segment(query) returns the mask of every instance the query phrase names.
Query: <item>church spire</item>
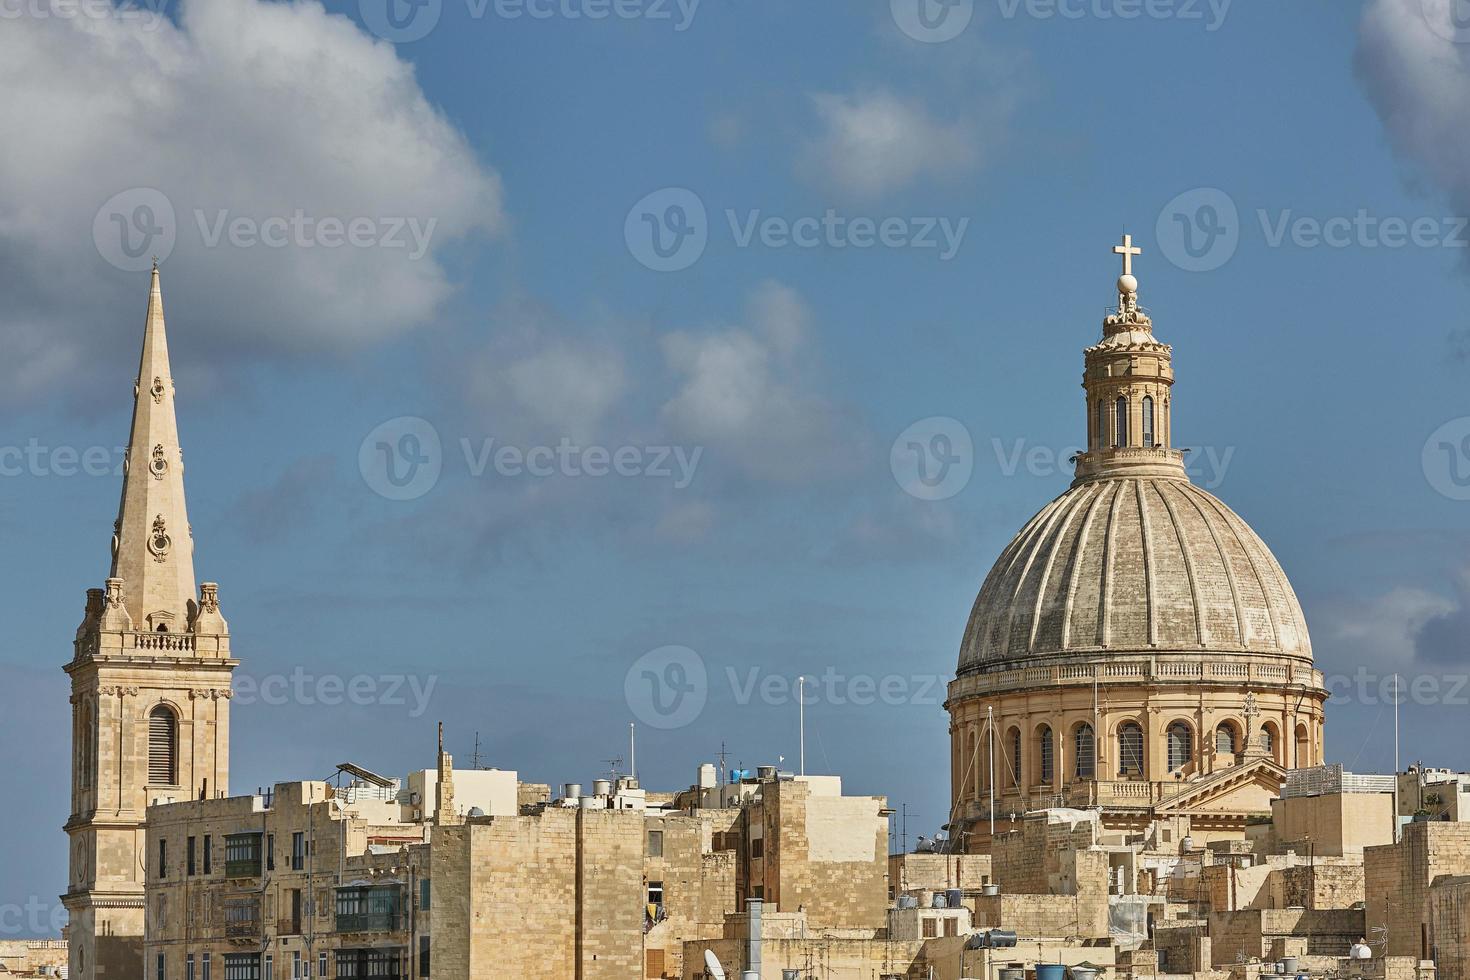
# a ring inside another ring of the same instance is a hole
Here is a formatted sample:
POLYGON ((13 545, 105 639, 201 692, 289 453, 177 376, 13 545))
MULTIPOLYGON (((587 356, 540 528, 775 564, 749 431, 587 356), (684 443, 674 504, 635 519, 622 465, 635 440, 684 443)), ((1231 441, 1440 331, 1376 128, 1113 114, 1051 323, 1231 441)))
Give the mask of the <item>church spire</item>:
POLYGON ((186 509, 181 448, 179 444, 159 271, 154 263, 130 436, 125 460, 124 481, 113 541, 111 576, 122 593, 124 607, 136 630, 182 632, 190 628, 196 609, 192 537, 186 509))
POLYGON ((1183 466, 1183 454, 1171 447, 1172 348, 1154 338, 1152 320, 1139 304, 1139 283, 1132 264, 1143 250, 1133 244, 1132 236, 1126 234, 1113 252, 1122 258, 1123 270, 1117 281, 1118 307, 1104 319, 1102 340, 1085 350, 1084 388, 1087 394, 1087 450, 1076 457, 1076 479, 1079 483, 1098 479, 1139 477, 1188 479, 1183 466))

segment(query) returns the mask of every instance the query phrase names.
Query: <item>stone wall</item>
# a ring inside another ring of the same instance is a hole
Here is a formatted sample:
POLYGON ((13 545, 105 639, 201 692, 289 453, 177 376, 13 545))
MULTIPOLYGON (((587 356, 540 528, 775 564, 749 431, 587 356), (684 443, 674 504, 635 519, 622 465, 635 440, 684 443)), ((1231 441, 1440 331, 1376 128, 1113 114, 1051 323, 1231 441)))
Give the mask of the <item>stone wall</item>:
POLYGON ((1386 955, 1415 957, 1421 959, 1429 958, 1429 890, 1435 878, 1470 874, 1470 823, 1420 822, 1404 826, 1401 839, 1397 844, 1366 848, 1364 852, 1365 891, 1368 928, 1385 928, 1387 936, 1386 955))
POLYGON ((1461 876, 1442 879, 1431 887, 1429 898, 1429 931, 1437 962, 1439 980, 1470 980, 1470 877, 1461 876))

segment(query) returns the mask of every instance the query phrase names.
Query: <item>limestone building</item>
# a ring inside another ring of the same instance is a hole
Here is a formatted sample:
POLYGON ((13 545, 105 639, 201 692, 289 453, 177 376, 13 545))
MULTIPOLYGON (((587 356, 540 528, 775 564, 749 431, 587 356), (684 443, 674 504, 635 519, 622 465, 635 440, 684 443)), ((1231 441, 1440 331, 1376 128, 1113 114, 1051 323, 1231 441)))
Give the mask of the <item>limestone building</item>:
POLYGON ((230 675, 238 662, 231 657, 227 624, 220 612, 217 585, 206 581, 196 588, 192 536, 185 503, 183 472, 159 276, 153 269, 119 511, 112 536, 111 566, 104 588, 88 589, 84 618, 75 635, 73 657, 64 667, 71 680, 72 730, 71 808, 65 828, 70 840, 69 882, 62 900, 69 913, 69 975, 76 980, 141 976, 144 927, 144 810, 153 802, 212 798, 228 793, 230 675))
POLYGON ((956 677, 949 688, 953 836, 968 850, 988 851, 993 813, 998 834, 1028 810, 1056 806, 1102 807, 1106 826, 1138 830, 1160 817, 1188 816, 1194 835, 1240 834, 1249 818, 1267 813, 1288 769, 1322 762, 1325 685, 1313 662, 1306 621, 1283 570, 1261 539, 1227 505, 1191 483, 1171 424, 1175 381, 1171 347, 1154 337, 1152 321, 1141 306, 1131 260, 1141 251, 1125 236, 1117 311, 1105 319, 1101 340, 1085 350, 1083 379, 1087 449, 1075 458, 1076 476, 1070 488, 1031 519, 999 557, 979 592, 963 638, 956 677))

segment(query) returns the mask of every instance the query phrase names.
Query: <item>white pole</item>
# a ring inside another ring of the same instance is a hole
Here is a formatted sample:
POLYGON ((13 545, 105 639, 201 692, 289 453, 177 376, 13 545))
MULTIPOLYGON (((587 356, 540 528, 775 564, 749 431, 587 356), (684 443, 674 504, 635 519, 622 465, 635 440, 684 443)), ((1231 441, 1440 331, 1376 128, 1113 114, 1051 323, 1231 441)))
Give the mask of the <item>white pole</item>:
POLYGON ((994 740, 993 706, 987 704, 987 724, 989 736, 988 757, 990 800, 990 833, 993 840, 994 834, 995 812, 995 780, 996 776, 995 765, 994 740))
POLYGON ((800 771, 801 776, 806 776, 805 765, 804 718, 804 676, 799 676, 798 681, 799 731, 799 749, 800 771))
POLYGON ((635 723, 630 722, 630 761, 629 766, 630 770, 630 774, 635 780, 637 779, 635 723))
POLYGON ((1400 758, 1399 741, 1400 737, 1399 728, 1399 675, 1395 672, 1394 679, 1394 773, 1395 784, 1393 810, 1393 825, 1395 842, 1400 841, 1399 798, 1399 780, 1400 758))

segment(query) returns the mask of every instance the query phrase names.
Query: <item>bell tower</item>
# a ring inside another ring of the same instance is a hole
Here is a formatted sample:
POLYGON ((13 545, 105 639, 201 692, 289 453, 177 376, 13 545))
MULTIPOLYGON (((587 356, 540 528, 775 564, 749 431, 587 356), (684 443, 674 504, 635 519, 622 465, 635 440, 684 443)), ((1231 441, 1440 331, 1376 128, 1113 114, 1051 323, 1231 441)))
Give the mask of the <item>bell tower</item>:
POLYGON ((217 584, 204 582, 195 590, 192 534, 188 520, 159 274, 154 265, 119 510, 112 537, 110 573, 103 588, 88 589, 84 618, 75 635, 73 658, 63 668, 70 677, 73 716, 71 810, 64 828, 70 839, 69 882, 62 900, 69 913, 69 976, 85 980, 143 976, 144 880, 181 855, 144 854, 144 819, 148 804, 224 796, 228 790, 228 726, 232 671, 228 627, 220 612, 217 584))

